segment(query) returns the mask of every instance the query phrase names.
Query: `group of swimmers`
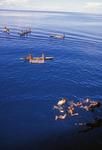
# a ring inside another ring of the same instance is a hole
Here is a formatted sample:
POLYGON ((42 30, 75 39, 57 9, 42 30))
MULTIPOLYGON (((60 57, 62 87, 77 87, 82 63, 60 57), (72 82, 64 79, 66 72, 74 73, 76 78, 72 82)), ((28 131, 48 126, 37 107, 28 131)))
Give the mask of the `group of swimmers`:
POLYGON ((75 116, 80 114, 76 112, 76 108, 81 108, 85 110, 86 111, 92 111, 96 108, 100 107, 101 105, 102 104, 98 101, 95 101, 88 98, 82 101, 79 101, 75 103, 76 102, 69 102, 71 101, 67 102, 69 101, 65 98, 62 98, 62 99, 58 101, 56 105, 54 105, 54 109, 59 110, 57 111, 61 114, 55 116, 55 120, 59 119, 63 120, 68 116, 75 116))

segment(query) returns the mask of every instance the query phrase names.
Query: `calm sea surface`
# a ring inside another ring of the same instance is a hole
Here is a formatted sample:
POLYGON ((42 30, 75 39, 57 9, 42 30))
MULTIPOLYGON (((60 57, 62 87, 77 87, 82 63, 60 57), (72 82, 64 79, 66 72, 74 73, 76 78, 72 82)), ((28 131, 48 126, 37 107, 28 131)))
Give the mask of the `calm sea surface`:
POLYGON ((61 98, 66 97, 75 101, 88 97, 93 99, 102 101, 102 15, 97 15, 74 13, 60 13, 38 12, 27 12, 5 11, 0 11, 0 142, 1 150, 16 149, 28 150, 32 149, 37 150, 41 149, 47 145, 49 145, 47 149, 58 149, 58 140, 60 143, 63 135, 64 147, 66 143, 64 137, 71 137, 68 141, 74 144, 72 134, 74 137, 78 136, 82 141, 82 137, 85 139, 87 144, 91 144, 87 140, 87 136, 89 136, 90 142, 98 144, 102 146, 102 129, 100 128, 85 134, 79 135, 77 127, 74 124, 79 122, 92 120, 97 115, 102 117, 102 110, 93 114, 89 113, 84 113, 80 116, 75 117, 61 121, 54 121, 55 113, 52 106, 61 98), (54 56, 54 61, 47 61, 43 64, 30 64, 19 59, 31 53, 35 56, 41 56, 42 52, 47 56, 54 56), (32 32, 28 37, 19 37, 18 32, 31 26, 32 32), (65 40, 49 38, 49 35, 54 33, 65 34, 65 40), (2 32, 3 27, 6 26, 10 28, 10 35, 2 32))

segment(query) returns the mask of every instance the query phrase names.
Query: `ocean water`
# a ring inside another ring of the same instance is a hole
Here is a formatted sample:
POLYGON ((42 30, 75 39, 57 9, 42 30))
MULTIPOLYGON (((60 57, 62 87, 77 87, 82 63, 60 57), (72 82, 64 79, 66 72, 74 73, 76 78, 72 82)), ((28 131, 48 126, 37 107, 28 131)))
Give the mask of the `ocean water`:
POLYGON ((100 128, 91 131, 92 136, 88 133, 80 135, 78 132, 79 128, 73 124, 84 121, 85 122, 92 120, 94 117, 98 116, 102 117, 102 110, 93 114, 94 113, 82 113, 82 115, 61 121, 55 121, 55 113, 53 109, 53 106, 60 98, 65 97, 74 101, 83 99, 88 97, 97 100, 102 101, 102 14, 87 14, 75 13, 37 12, 15 11, 0 11, 0 144, 1 150, 6 149, 22 149, 26 150, 30 149, 39 150, 43 148, 48 149, 54 149, 56 150, 62 148, 59 146, 65 146, 64 149, 66 149, 68 142, 73 144, 77 136, 82 141, 82 145, 86 144, 88 146, 96 144, 102 147, 102 129, 100 128), (53 56, 54 60, 45 62, 44 64, 30 64, 20 59, 21 58, 28 55, 30 52, 35 56, 39 56, 43 53, 47 56, 53 56), (25 37, 19 37, 18 32, 29 27, 32 29, 32 33, 25 37), (49 35, 54 33, 65 34, 65 39, 54 39, 49 37, 49 35), (6 26, 10 28, 10 34, 3 33, 2 29, 6 26), (62 145, 59 144, 60 141, 64 141, 62 145))

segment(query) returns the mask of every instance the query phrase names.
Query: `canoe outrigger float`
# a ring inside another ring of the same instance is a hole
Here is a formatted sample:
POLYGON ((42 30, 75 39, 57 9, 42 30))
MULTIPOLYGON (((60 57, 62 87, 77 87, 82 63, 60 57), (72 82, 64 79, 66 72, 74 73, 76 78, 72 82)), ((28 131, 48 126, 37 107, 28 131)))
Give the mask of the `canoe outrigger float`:
POLYGON ((30 54, 23 59, 27 61, 30 63, 43 63, 47 60, 52 60, 54 58, 52 57, 45 57, 43 53, 41 57, 33 57, 32 54, 30 54))

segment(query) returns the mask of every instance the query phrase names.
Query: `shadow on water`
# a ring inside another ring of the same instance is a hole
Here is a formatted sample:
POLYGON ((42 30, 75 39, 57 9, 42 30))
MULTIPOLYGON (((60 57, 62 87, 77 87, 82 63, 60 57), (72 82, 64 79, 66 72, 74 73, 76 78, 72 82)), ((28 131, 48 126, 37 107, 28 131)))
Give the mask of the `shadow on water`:
MULTIPOLYGON (((97 119, 93 122, 86 123, 86 125, 80 126, 72 126, 71 130, 69 129, 66 130, 61 132, 56 131, 51 133, 51 134, 46 137, 45 136, 46 133, 41 134, 39 138, 37 137, 36 139, 36 134, 31 138, 30 138, 27 140, 22 142, 22 139, 21 141, 17 141, 14 143, 10 142, 6 143, 6 144, 2 142, 1 146, 0 148, 3 150, 23 150, 43 150, 41 149, 48 150, 66 150, 70 149, 71 150, 91 150, 100 150, 102 147, 102 129, 101 131, 102 123, 102 119, 97 119), (91 132, 88 132, 89 131, 91 132)), ((42 128, 42 126, 39 127, 42 128)), ((69 122, 70 124, 70 119, 69 122)))
POLYGON ((102 119, 100 118, 95 118, 95 120, 91 122, 87 123, 83 123, 82 126, 82 127, 86 129, 81 129, 83 130, 79 132, 87 132, 92 130, 96 128, 101 128, 102 126, 102 119))
POLYGON ((19 150, 17 149, 22 150, 42 150, 42 149, 46 150, 50 149, 48 150, 69 150, 67 149, 74 150, 83 150, 81 149, 86 150, 98 150, 96 149, 100 150, 102 147, 102 133, 100 136, 100 130, 95 131, 97 132, 91 132, 91 134, 87 133, 83 133, 79 134, 78 133, 74 131, 69 133, 69 132, 65 131, 67 132, 60 134, 54 134, 45 139, 43 139, 43 136, 41 140, 40 139, 38 140, 35 139, 29 140, 25 143, 10 144, 6 145, 0 149, 5 150, 19 150))
MULTIPOLYGON (((46 150, 50 149, 48 150, 63 150, 61 149, 65 150, 69 150, 67 149, 74 150, 83 150, 81 149, 86 150, 86 149, 90 150, 94 150, 101 149, 102 147, 102 134, 99 133, 102 133, 101 126, 102 128, 102 119, 97 119, 93 122, 91 122, 86 124, 86 128, 94 129, 96 129, 90 132, 92 133, 88 132, 84 132, 84 129, 83 132, 77 132, 81 129, 80 125, 78 128, 74 128, 70 131, 68 130, 62 133, 57 133, 57 134, 55 133, 51 135, 51 136, 47 138, 42 140, 35 143, 34 144, 34 140, 31 144, 30 142, 28 145, 27 144, 28 148, 30 143, 30 146, 31 150, 35 149, 39 150, 43 149, 46 150)), ((89 131, 88 129, 87 131, 89 131)))

